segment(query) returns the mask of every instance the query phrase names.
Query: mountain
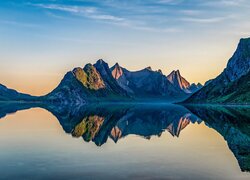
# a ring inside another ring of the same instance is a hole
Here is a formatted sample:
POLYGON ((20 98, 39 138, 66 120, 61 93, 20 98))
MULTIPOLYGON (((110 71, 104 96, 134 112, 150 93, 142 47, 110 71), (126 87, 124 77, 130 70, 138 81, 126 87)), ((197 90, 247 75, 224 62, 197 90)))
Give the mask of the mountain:
POLYGON ((111 92, 114 94, 125 96, 127 96, 127 92, 121 87, 113 77, 110 69, 108 65, 105 61, 101 59, 99 60, 94 65, 94 66, 100 74, 103 79, 106 86, 110 91, 111 92))
POLYGON ((54 102, 58 102, 62 104, 83 104, 94 101, 113 100, 122 100, 126 99, 126 100, 130 98, 125 90, 124 90, 118 85, 116 81, 113 77, 107 63, 102 60, 98 60, 95 65, 88 64, 83 68, 78 67, 68 72, 60 83, 57 88, 56 88, 50 93, 44 97, 47 101, 54 102))
POLYGON ((190 94, 195 92, 199 90, 202 86, 199 82, 197 85, 194 83, 193 82, 190 86, 190 84, 185 78, 181 76, 180 72, 178 69, 177 71, 173 70, 167 77, 167 78, 176 88, 181 90, 185 92, 186 93, 190 94))
POLYGON ((241 103, 245 104, 246 103, 250 103, 250 71, 250 37, 245 39, 241 39, 235 52, 228 62, 227 66, 224 70, 219 76, 214 79, 207 82, 205 86, 191 96, 191 97, 184 101, 184 103, 241 103))
POLYGON ((1 84, 0 85, 0 101, 32 101, 37 99, 37 97, 30 96, 30 95, 17 92, 16 90, 10 89, 5 86, 1 84))
POLYGON ((122 88, 130 94, 135 97, 139 99, 141 98, 148 99, 155 98, 159 97, 165 99, 178 98, 182 98, 188 96, 183 91, 173 86, 168 80, 166 76, 162 74, 163 73, 159 70, 157 71, 153 71, 150 66, 146 68, 138 71, 134 71, 132 72, 122 67, 117 63, 111 68, 111 69, 113 77, 122 88))

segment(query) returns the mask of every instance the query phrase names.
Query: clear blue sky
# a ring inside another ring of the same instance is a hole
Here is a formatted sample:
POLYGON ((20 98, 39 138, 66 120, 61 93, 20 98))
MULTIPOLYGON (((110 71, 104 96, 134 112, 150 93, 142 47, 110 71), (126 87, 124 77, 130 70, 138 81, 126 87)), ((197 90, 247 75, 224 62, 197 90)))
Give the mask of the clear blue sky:
POLYGON ((240 38, 250 36, 250 1, 246 0, 129 0, 34 0, 27 1, 23 0, 1 0, 0 5, 0 82, 10 87, 33 94, 45 94, 56 86, 67 71, 77 66, 84 66, 87 62, 94 63, 98 58, 103 58, 111 65, 117 62, 131 70, 137 70, 149 66, 156 70, 161 69, 166 75, 174 69, 180 69, 182 75, 191 82, 199 82, 203 83, 208 79, 213 78, 221 72, 235 49, 240 38))

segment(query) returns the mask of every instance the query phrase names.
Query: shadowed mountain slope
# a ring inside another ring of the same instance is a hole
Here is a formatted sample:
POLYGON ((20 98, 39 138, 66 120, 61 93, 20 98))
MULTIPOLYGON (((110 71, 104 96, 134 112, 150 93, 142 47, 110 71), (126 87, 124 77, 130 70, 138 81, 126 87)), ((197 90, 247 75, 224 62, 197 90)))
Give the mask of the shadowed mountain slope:
POLYGON ((250 38, 245 39, 241 39, 235 52, 228 62, 227 66, 224 70, 219 76, 214 79, 209 81, 204 87, 197 92, 192 95, 191 97, 184 101, 184 103, 240 103, 244 104, 246 103, 250 103, 250 77, 249 73, 250 69, 250 38))

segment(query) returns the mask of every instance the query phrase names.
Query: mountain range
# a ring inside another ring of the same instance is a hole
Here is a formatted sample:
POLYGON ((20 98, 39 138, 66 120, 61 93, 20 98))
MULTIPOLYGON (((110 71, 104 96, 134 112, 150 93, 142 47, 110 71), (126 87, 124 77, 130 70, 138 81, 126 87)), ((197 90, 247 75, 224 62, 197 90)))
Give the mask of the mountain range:
POLYGON ((52 103, 71 104, 82 104, 94 102, 111 101, 111 102, 132 101, 153 101, 176 102, 181 102, 185 104, 200 103, 222 103, 245 104, 250 103, 250 38, 241 39, 235 52, 228 62, 227 66, 219 76, 206 82, 203 87, 199 82, 198 84, 190 83, 183 77, 181 75, 179 70, 173 71, 167 76, 163 74, 161 70, 154 71, 151 67, 148 67, 138 71, 130 71, 116 63, 111 69, 104 60, 100 59, 94 64, 87 64, 83 67, 78 67, 66 73, 66 74, 58 86, 51 92, 45 96, 39 97, 35 97, 25 94, 19 93, 2 85, 0 87, 0 101, 43 101, 52 103))
POLYGON ((184 99, 194 92, 201 88, 202 84, 191 84, 181 76, 179 70, 173 72, 167 76, 164 75, 161 70, 154 71, 149 67, 143 69, 138 71, 130 71, 122 67, 117 62, 111 69, 104 60, 100 59, 93 65, 91 64, 86 64, 83 68, 79 67, 75 68, 71 71, 68 71, 58 86, 51 92, 45 96, 41 97, 34 97, 19 93, 4 86, 0 93, 0 101, 11 100, 18 101, 22 100, 43 101, 54 103, 69 104, 81 104, 100 101, 145 101, 149 100, 166 101, 180 100, 184 99), (16 92, 13 95, 12 91, 16 92))

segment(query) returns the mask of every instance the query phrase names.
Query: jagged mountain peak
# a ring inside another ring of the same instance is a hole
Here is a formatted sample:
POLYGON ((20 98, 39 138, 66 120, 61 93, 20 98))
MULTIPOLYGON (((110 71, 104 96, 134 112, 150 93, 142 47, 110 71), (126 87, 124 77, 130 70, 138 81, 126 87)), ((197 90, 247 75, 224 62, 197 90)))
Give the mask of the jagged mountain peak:
POLYGON ((186 79, 182 77, 179 70, 173 70, 167 77, 170 82, 175 86, 178 87, 183 90, 188 88, 190 85, 190 84, 186 79))
POLYGON ((97 64, 107 63, 102 59, 98 59, 96 63, 97 64))
POLYGON ((117 61, 114 66, 116 67, 120 67, 119 63, 117 61))
POLYGON ((104 61, 105 60, 99 59, 94 65, 98 72, 99 72, 105 83, 106 87, 108 87, 112 93, 113 92, 115 94, 121 94, 127 96, 127 92, 121 87, 113 76, 110 67, 109 69, 109 65, 104 61))
POLYGON ((119 64, 117 62, 112 68, 111 66, 112 76, 115 78, 113 79, 118 79, 123 75, 123 71, 119 64))
POLYGON ((181 76, 181 74, 179 70, 173 70, 167 77, 168 80, 177 88, 183 91, 188 94, 193 93, 200 89, 203 86, 200 83, 196 85, 195 83, 190 84, 185 78, 181 76))
POLYGON ((147 70, 152 71, 152 70, 151 66, 149 66, 144 69, 147 70))
POLYGON ((179 70, 174 70, 167 76, 170 82, 174 81, 174 79, 181 80, 181 75, 179 70))
POLYGON ((163 75, 162 70, 160 69, 158 69, 157 72, 163 75))
POLYGON ((233 55, 229 60, 226 67, 223 72, 223 76, 227 78, 224 79, 224 83, 226 83, 237 80, 238 79, 243 75, 247 74, 250 70, 250 38, 242 38, 238 44, 237 48, 233 55))
POLYGON ((111 68, 111 69, 118 68, 116 69, 122 70, 124 68, 122 67, 117 63, 112 67, 111 68))
POLYGON ((85 65, 83 69, 86 70, 84 69, 95 68, 93 65, 94 64, 89 63, 85 65))
POLYGON ((102 59, 101 59, 97 60, 97 61, 94 65, 94 66, 99 72, 102 76, 109 76, 111 73, 109 67, 109 65, 102 59))
POLYGON ((200 89, 203 85, 201 83, 197 83, 196 87, 197 85, 200 89))

